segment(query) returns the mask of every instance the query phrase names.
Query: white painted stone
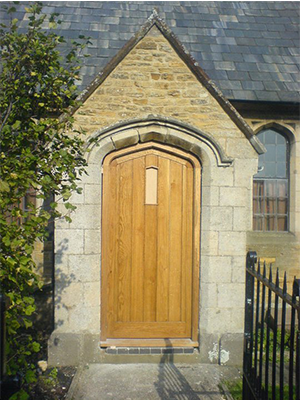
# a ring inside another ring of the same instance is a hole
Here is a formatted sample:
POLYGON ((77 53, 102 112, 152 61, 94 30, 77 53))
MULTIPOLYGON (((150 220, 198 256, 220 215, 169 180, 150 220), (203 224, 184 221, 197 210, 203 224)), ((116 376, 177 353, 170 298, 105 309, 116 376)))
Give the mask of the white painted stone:
POLYGON ((201 240, 201 251, 202 255, 209 255, 213 256, 214 255, 218 255, 219 243, 219 237, 218 239, 219 234, 218 232, 206 230, 204 229, 209 229, 209 226, 205 227, 204 227, 202 223, 201 240))
POLYGON ((100 254, 101 250, 100 234, 100 230, 85 230, 84 245, 84 253, 87 254, 100 254))
POLYGON ((90 307, 94 307, 99 306, 100 308, 100 282, 98 281, 96 282, 91 282, 85 283, 81 286, 83 286, 83 304, 85 308, 89 309, 90 307))
POLYGON ((219 235, 219 254, 224 256, 228 256, 243 255, 245 256, 246 236, 244 232, 220 232, 219 235))
POLYGON ((81 190, 82 188, 82 193, 78 193, 74 191, 71 196, 69 200, 68 201, 72 204, 74 205, 79 204, 83 204, 84 202, 84 191, 83 193, 84 185, 82 183, 78 183, 78 186, 81 190))
POLYGON ((241 302, 244 298, 245 291, 245 287, 243 284, 235 283, 222 283, 217 285, 217 306, 220 308, 236 308, 238 304, 241 304, 241 302))
POLYGON ((101 165, 99 164, 95 164, 89 163, 88 167, 86 168, 87 174, 83 174, 80 180, 84 184, 100 184, 101 172, 101 165))
POLYGON ((212 257, 207 256, 203 256, 201 260, 201 264, 200 275, 201 275, 200 282, 209 283, 225 282, 227 283, 231 282, 232 276, 232 257, 228 256, 227 257, 211 256, 212 257))
POLYGON ((202 206, 218 206, 219 204, 219 187, 215 186, 202 186, 202 206))
POLYGON ((74 229, 99 229, 100 227, 101 213, 100 207, 98 204, 94 205, 89 205, 85 204, 83 205, 78 205, 76 210, 77 211, 72 214, 72 220, 71 227, 74 229))
POLYGON ((252 216, 249 209, 245 207, 234 207, 233 210, 233 230, 236 231, 246 231, 251 230, 252 222, 252 216))
POLYGON ((245 281, 245 263, 246 261, 244 256, 239 256, 241 257, 233 257, 232 264, 233 264, 232 269, 232 275, 231 280, 234 284, 236 282, 240 283, 244 283, 245 281))
POLYGON ((100 205, 101 203, 101 189, 100 185, 94 184, 86 184, 85 187, 85 204, 89 204, 100 205))
POLYGON ((100 255, 81 255, 77 256, 69 255, 69 273, 71 277, 74 277, 74 280, 80 282, 91 282, 100 281, 100 255))
POLYGON ((248 193, 246 188, 234 187, 220 187, 220 206, 245 206, 245 203, 247 199, 247 195, 248 193))
POLYGON ((83 230, 71 229, 57 229, 55 236, 55 253, 76 254, 83 254, 84 232, 83 230))
POLYGON ((211 214, 210 219, 210 226, 212 230, 217 231, 217 230, 222 231, 232 231, 233 221, 233 208, 231 207, 211 207, 210 210, 211 214))
POLYGON ((200 282, 200 290, 201 296, 200 294, 201 302, 201 307, 210 308, 216 307, 217 305, 217 285, 214 283, 206 283, 202 282, 201 284, 200 282))

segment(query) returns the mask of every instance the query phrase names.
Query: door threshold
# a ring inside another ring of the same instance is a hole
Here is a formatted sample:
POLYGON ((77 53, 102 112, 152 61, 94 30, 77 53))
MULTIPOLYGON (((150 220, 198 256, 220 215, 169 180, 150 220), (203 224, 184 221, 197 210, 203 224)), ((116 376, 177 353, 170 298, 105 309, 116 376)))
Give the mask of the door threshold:
POLYGON ((113 347, 144 347, 153 348, 151 347, 168 348, 176 347, 185 348, 194 348, 199 346, 198 341, 193 341, 190 339, 107 339, 104 341, 100 341, 100 345, 102 348, 113 347))

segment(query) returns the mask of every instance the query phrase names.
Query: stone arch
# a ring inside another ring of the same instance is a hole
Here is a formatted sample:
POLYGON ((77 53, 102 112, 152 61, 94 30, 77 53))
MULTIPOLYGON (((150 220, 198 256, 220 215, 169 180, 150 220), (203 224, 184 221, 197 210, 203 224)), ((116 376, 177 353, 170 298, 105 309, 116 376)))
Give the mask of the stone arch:
POLYGON ((289 141, 290 144, 293 144, 295 140, 295 137, 290 126, 286 126, 277 122, 273 121, 271 122, 258 124, 260 125, 254 128, 255 135, 259 134, 262 131, 268 129, 272 129, 286 136, 289 141))
POLYGON ((113 126, 95 132, 88 142, 86 147, 89 149, 88 162, 98 162, 110 152, 138 144, 151 141, 168 144, 189 152, 197 157, 203 165, 206 158, 215 159, 215 164, 219 167, 227 167, 232 165, 233 159, 227 156, 224 150, 218 141, 210 135, 185 123, 180 122, 170 118, 158 117, 146 118, 123 122, 113 126))

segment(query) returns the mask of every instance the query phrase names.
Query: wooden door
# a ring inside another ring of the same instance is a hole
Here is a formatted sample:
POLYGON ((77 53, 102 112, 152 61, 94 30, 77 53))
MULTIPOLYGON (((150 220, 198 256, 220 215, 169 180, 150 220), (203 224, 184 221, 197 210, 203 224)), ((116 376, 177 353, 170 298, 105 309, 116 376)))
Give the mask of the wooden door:
POLYGON ((197 342, 198 309, 199 223, 200 168, 197 161, 184 153, 165 146, 147 144, 114 153, 106 158, 103 167, 102 258, 102 312, 101 337, 103 346, 111 343, 132 345, 161 345, 165 339, 171 339, 178 343, 190 345, 197 342))

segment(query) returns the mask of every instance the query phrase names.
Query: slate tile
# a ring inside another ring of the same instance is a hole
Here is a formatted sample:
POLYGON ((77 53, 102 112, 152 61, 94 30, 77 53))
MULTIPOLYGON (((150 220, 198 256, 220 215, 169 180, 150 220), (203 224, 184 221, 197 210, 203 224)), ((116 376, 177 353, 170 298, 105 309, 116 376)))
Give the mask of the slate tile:
POLYGON ((127 348, 118 348, 117 350, 117 354, 128 354, 129 353, 129 349, 127 348))
POLYGON ((261 38, 262 34, 261 32, 248 30, 246 31, 244 31, 244 35, 245 37, 254 38, 261 38))
POLYGON ((275 32, 267 31, 263 31, 262 33, 262 37, 265 38, 280 39, 282 38, 281 34, 286 32, 275 32))
POLYGON ((264 53, 263 58, 266 63, 272 63, 270 64, 276 63, 276 64, 280 63, 284 63, 284 56, 274 55, 265 55, 264 53))
POLYGON ((215 61, 214 64, 216 70, 236 70, 234 62, 228 61, 215 61))
POLYGON ((290 102, 300 102, 300 97, 299 93, 285 91, 281 91, 277 93, 281 101, 290 102))
POLYGON ((140 349, 138 348, 130 348, 129 350, 129 354, 140 354, 140 349))
POLYGON ((235 90, 233 93, 233 98, 237 100, 251 100, 256 101, 257 99, 257 98, 256 94, 252 91, 242 90, 243 91, 235 90))
MULTIPOLYGON (((228 79, 228 75, 227 74, 233 71, 216 70, 209 70, 211 71, 207 71, 210 79, 217 81, 220 80, 226 80, 228 79)), ((200 65, 201 67, 201 64, 200 65)))
POLYGON ((264 86, 262 82, 256 81, 243 81, 242 84, 243 89, 248 90, 263 90, 264 88, 264 86))
POLYGON ((236 39, 235 38, 227 37, 217 37, 216 39, 218 44, 224 45, 222 44, 229 45, 236 45, 237 43, 236 39))
POLYGON ((194 352, 194 348, 184 348, 184 353, 187 354, 193 354, 194 352))
POLYGON ((255 72, 253 71, 258 71, 257 65, 253 63, 247 63, 243 62, 245 63, 236 63, 236 69, 239 71, 249 71, 255 72))
POLYGON ((279 101, 279 99, 278 92, 272 91, 257 91, 255 92, 258 99, 258 100, 267 101, 279 101))
POLYGON ((292 76, 290 74, 286 73, 276 72, 278 73, 271 73, 272 79, 272 80, 282 82, 293 82, 292 76))
POLYGON ((248 72, 243 71, 239 71, 235 70, 237 71, 227 71, 228 78, 234 80, 238 80, 242 81, 246 80, 250 80, 250 76, 248 72))
POLYGON ((193 56, 195 53, 195 59, 201 61, 201 60, 212 61, 221 61, 223 60, 222 55, 221 53, 202 52, 193 52, 193 56))
POLYGON ((223 60, 226 61, 233 61, 240 62, 244 61, 242 54, 238 53, 224 53, 223 56, 223 60))
POLYGON ((150 348, 145 348, 141 347, 140 350, 140 354, 150 354, 150 348))
POLYGON ((259 71, 264 72, 278 72, 278 67, 274 64, 261 63, 257 63, 258 69, 259 71))
POLYGON ((182 348, 173 348, 173 353, 176 354, 182 354, 184 351, 184 349, 182 348))
POLYGON ((240 81, 236 80, 219 80, 218 83, 220 88, 223 89, 238 90, 242 89, 242 86, 240 81))
POLYGON ((230 46, 230 52, 233 53, 243 53, 250 54, 251 52, 250 47, 248 46, 243 46, 238 45, 234 46, 230 46))
POLYGON ((266 90, 269 91, 277 91, 286 90, 285 86, 280 82, 270 81, 265 81, 264 84, 266 90))
POLYGON ((244 57, 245 62, 250 63, 259 63, 264 61, 262 56, 261 55, 247 54, 243 54, 243 59, 244 57))
POLYGON ((282 64, 278 65, 278 67, 280 72, 293 73, 299 73, 299 67, 298 69, 297 65, 293 64, 294 65, 288 64, 282 64))
POLYGON ((286 82, 285 84, 287 88, 291 91, 296 91, 300 92, 300 83, 298 82, 286 82))
POLYGON ((229 37, 244 37, 244 32, 241 30, 237 30, 227 29, 226 32, 226 36, 229 37))
POLYGON ((221 53, 225 52, 229 53, 230 51, 230 47, 227 45, 210 45, 211 51, 214 52, 221 52, 221 53))
POLYGON ((249 72, 250 76, 253 81, 266 81, 264 80, 272 81, 273 79, 271 75, 271 73, 261 72, 249 72))
POLYGON ((151 354, 161 354, 162 353, 162 349, 160 348, 151 348, 150 350, 151 354))
POLYGON ((242 37, 244 38, 236 38, 236 42, 238 45, 242 45, 255 46, 256 44, 255 45, 255 40, 252 38, 248 38, 242 37))

